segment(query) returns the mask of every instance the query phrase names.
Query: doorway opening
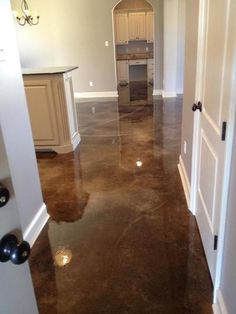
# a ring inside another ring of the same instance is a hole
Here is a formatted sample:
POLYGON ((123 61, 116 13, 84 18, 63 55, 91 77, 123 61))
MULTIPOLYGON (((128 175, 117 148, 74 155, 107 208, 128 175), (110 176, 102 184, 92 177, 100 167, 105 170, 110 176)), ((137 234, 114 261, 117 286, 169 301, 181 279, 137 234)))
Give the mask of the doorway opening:
POLYGON ((147 0, 121 0, 113 9, 114 50, 117 86, 119 97, 119 102, 123 104, 128 103, 143 103, 143 101, 147 101, 152 102, 154 79, 154 51, 155 47, 154 38, 154 11, 152 6, 147 0))

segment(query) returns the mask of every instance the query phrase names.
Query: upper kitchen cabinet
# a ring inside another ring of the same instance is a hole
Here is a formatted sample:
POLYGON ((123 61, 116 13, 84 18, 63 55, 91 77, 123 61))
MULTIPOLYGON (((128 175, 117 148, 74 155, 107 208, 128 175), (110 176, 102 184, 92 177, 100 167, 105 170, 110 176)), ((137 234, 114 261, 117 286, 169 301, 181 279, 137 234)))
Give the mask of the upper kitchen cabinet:
POLYGON ((146 40, 146 13, 144 12, 133 12, 128 14, 129 36, 129 40, 131 41, 142 40, 146 40))
POLYGON ((115 15, 115 31, 116 37, 115 35, 116 40, 116 44, 127 44, 128 42, 128 14, 126 13, 118 13, 116 14, 115 15))
POLYGON ((153 43, 154 41, 154 27, 153 29, 154 21, 154 13, 152 12, 147 12, 146 17, 146 38, 148 43, 153 43))

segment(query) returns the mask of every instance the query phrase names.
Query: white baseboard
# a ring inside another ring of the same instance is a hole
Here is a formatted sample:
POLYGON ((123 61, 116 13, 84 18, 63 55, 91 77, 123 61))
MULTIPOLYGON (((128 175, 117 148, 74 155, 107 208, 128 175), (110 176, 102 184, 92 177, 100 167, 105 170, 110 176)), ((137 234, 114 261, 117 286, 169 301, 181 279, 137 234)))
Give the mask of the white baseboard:
POLYGON ((213 313, 216 314, 221 314, 218 304, 214 304, 212 305, 213 313))
POLYGON ((190 209, 190 193, 191 189, 188 176, 187 175, 186 169, 184 165, 182 157, 180 155, 179 160, 179 162, 178 167, 182 183, 186 199, 187 205, 188 205, 188 209, 190 209))
POLYGON ((80 134, 78 133, 76 133, 74 137, 73 136, 72 141, 73 151, 76 149, 79 144, 81 140, 80 134))
POLYGON ((182 95, 183 93, 183 89, 177 89, 176 93, 179 95, 182 95))
POLYGON ((165 98, 173 98, 177 97, 177 95, 176 91, 172 91, 166 92, 168 91, 162 91, 162 97, 165 98))
POLYGON ((107 91, 105 92, 88 92, 80 93, 76 92, 75 91, 74 96, 76 100, 80 99, 95 98, 117 98, 118 96, 118 92, 116 91, 107 91))
POLYGON ((218 289, 216 298, 216 302, 217 303, 213 304, 212 309, 213 307, 213 313, 216 314, 229 314, 226 307, 223 295, 221 289, 218 289))
POLYGON ((154 89, 153 92, 153 96, 162 96, 163 91, 159 89, 154 89))
POLYGON ((39 235, 41 231, 47 222, 49 218, 49 216, 47 212, 47 209, 46 204, 43 203, 43 204, 27 228, 24 232, 23 237, 25 241, 29 242, 30 246, 32 247, 39 235))

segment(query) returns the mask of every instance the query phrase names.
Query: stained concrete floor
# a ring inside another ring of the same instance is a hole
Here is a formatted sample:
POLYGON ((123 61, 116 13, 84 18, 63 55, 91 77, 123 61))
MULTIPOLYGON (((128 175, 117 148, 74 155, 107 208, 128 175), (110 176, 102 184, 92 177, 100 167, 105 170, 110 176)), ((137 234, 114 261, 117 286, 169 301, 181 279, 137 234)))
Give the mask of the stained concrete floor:
POLYGON ((80 131, 82 139, 80 146, 75 152, 65 155, 58 155, 51 153, 42 153, 37 156, 44 197, 51 217, 33 248, 30 263, 40 313, 101 314, 183 314, 187 313, 204 314, 212 313, 212 287, 204 254, 195 218, 188 211, 177 167, 180 145, 182 98, 164 100, 160 99, 153 100, 149 93, 148 99, 134 102, 129 102, 129 88, 120 92, 120 101, 80 103, 77 105, 80 131))

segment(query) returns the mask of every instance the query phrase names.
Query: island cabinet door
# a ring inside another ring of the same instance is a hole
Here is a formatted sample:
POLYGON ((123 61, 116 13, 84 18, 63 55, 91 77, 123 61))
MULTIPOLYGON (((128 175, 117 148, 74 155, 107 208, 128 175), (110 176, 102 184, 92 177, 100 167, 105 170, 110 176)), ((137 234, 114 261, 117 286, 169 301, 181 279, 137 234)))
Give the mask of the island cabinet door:
POLYGON ((28 106, 34 142, 36 146, 58 145, 59 141, 57 121, 55 103, 53 95, 53 89, 51 80, 41 80, 36 80, 38 81, 30 80, 24 80, 24 83, 28 106))

